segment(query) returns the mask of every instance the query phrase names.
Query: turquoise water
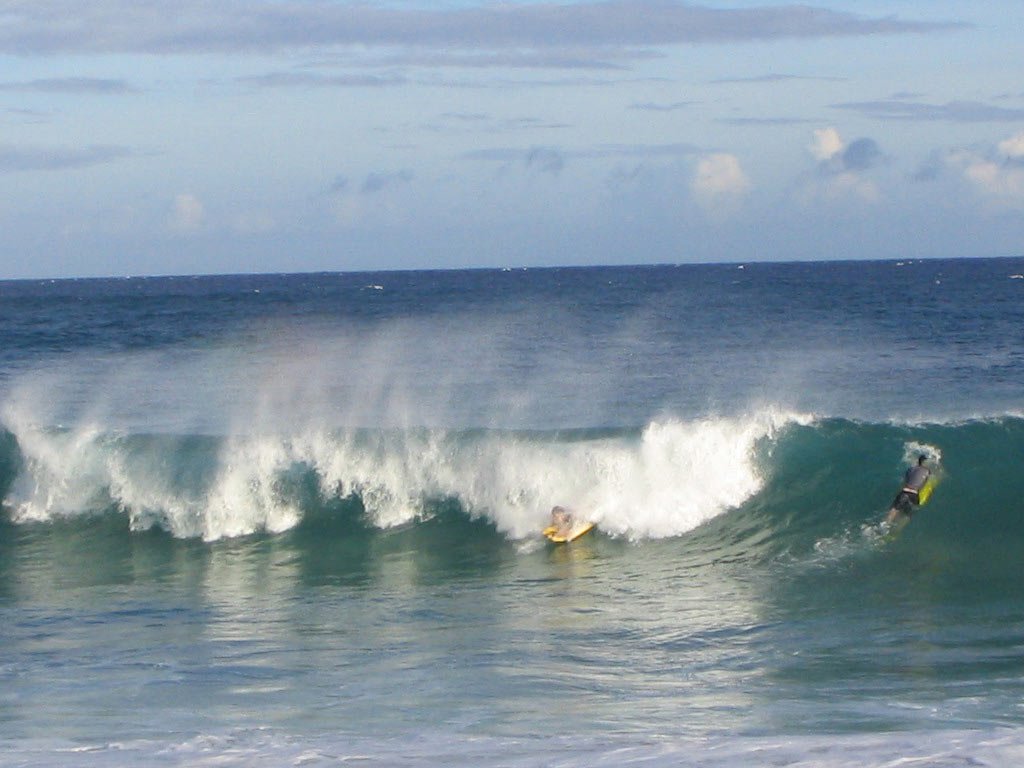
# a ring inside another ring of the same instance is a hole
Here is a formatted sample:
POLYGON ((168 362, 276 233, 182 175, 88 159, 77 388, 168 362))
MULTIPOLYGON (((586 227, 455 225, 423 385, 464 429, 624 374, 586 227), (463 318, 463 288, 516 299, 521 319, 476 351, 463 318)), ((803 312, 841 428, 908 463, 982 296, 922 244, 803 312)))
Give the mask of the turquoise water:
POLYGON ((1020 259, 913 264, 733 266, 475 273, 214 278, 2 284, 3 359, 0 471, 0 763, 15 765, 334 765, 356 759, 379 765, 886 765, 905 758, 937 765, 1012 765, 1024 754, 1024 591, 1021 586, 1024 423, 1019 407, 1024 358, 1020 259), (907 465, 921 450, 931 455, 943 478, 932 499, 897 538, 876 531, 907 465), (537 534, 553 504, 569 505, 599 527, 570 546, 550 546, 537 534), (904 294, 908 268, 929 288, 918 298, 904 294))

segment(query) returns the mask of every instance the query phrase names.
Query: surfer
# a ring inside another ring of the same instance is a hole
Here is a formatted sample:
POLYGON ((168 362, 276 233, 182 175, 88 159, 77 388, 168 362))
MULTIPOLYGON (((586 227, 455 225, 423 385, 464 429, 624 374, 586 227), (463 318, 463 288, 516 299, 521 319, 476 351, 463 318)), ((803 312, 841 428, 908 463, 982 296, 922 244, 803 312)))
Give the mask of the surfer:
POLYGON ((573 515, 570 511, 560 506, 554 506, 551 511, 551 527, 556 529, 556 535, 564 537, 568 536, 572 530, 574 523, 573 515))
POLYGON ((905 522, 909 520, 915 509, 920 503, 920 492, 930 477, 932 471, 924 465, 927 457, 924 453, 918 456, 917 464, 908 468, 904 477, 903 486, 894 499, 886 519, 890 525, 898 521, 905 522))
POLYGON ((561 544, 573 541, 587 533, 595 527, 595 523, 584 519, 578 519, 575 513, 570 509, 560 506, 553 506, 550 515, 550 525, 542 530, 542 534, 551 541, 557 544, 561 544))

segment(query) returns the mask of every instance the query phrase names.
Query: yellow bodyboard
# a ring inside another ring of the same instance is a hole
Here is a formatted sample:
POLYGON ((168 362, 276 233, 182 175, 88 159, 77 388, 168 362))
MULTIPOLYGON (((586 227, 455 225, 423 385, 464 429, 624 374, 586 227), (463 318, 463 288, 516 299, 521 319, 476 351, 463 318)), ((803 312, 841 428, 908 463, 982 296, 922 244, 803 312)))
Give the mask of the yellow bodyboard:
POLYGON ((542 530, 543 535, 551 541, 555 543, 567 543, 573 541, 587 533, 595 527, 595 524, 591 522, 579 522, 566 534, 560 534, 558 526, 550 526, 542 530))
POLYGON ((935 487, 938 483, 938 477, 933 474, 928 479, 925 484, 918 493, 919 501, 919 505, 922 506, 928 501, 935 487))

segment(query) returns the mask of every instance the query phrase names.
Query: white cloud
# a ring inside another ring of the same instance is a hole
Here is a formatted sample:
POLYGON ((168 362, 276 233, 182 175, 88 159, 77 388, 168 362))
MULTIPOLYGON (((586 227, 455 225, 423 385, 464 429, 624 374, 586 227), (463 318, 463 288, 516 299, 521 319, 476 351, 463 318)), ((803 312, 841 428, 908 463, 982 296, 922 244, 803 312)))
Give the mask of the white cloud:
POLYGON ((818 129, 813 132, 813 142, 809 148, 812 155, 818 160, 822 162, 826 162, 837 156, 843 150, 845 145, 837 129, 833 127, 818 129))
POLYGON ((725 153, 715 153, 700 158, 697 164, 696 172, 691 185, 691 189, 698 203, 707 210, 722 213, 730 213, 751 189, 751 184, 736 156, 725 153))
POLYGON ((1024 159, 1024 130, 1014 136, 1007 139, 999 143, 998 148, 1002 154, 1011 159, 1024 159))
POLYGON ((882 153, 874 139, 862 138, 846 143, 835 126, 814 130, 812 142, 808 147, 809 152, 818 162, 818 171, 806 190, 807 197, 835 201, 853 199, 868 203, 876 202, 881 198, 878 186, 863 174, 882 160, 882 153))
POLYGON ((204 223, 205 213, 203 204, 195 195, 188 193, 183 193, 175 196, 171 220, 171 227, 177 231, 186 233, 198 231, 204 223))
POLYGON ((990 150, 961 149, 950 151, 945 158, 945 165, 961 175, 979 195, 986 205, 996 212, 1008 210, 1024 210, 1024 141, 1024 131, 1000 142, 990 150))
POLYGON ((808 148, 811 153, 820 163, 820 169, 823 173, 840 174, 847 172, 865 171, 876 165, 884 159, 881 149, 872 138, 859 138, 847 143, 835 127, 814 130, 812 143, 808 148))
POLYGON ((1007 186, 1000 166, 994 162, 977 159, 967 164, 963 170, 964 176, 976 185, 991 194, 1001 194, 1007 186))

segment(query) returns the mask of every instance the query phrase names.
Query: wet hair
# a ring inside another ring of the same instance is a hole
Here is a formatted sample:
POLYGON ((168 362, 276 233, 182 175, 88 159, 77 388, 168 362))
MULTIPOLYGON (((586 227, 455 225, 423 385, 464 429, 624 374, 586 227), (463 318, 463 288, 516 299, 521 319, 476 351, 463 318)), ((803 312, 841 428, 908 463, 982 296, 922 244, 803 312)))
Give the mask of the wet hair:
POLYGON ((918 463, 919 465, 923 464, 926 460, 928 455, 924 454, 920 454, 918 458, 918 463))

